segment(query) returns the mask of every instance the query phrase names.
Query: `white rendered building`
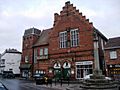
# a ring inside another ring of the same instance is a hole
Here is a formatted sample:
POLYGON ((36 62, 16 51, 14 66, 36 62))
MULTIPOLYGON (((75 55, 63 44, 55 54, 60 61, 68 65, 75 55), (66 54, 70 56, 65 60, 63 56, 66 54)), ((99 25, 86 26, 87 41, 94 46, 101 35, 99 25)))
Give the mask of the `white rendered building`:
POLYGON ((21 59, 21 54, 23 54, 15 49, 6 49, 4 53, 1 55, 0 64, 0 73, 2 73, 4 71, 14 71, 12 72, 16 75, 20 75, 20 68, 19 70, 21 59))

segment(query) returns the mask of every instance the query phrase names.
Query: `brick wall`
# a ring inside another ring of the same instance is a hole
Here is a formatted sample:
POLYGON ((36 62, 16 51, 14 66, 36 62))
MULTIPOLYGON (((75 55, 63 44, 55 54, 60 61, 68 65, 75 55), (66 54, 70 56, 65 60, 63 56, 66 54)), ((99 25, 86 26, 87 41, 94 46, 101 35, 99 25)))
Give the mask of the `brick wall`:
POLYGON ((106 50, 105 53, 105 57, 106 63, 107 65, 114 64, 120 64, 120 49, 116 49, 117 53, 117 58, 112 60, 110 58, 110 54, 108 53, 112 50, 106 50))

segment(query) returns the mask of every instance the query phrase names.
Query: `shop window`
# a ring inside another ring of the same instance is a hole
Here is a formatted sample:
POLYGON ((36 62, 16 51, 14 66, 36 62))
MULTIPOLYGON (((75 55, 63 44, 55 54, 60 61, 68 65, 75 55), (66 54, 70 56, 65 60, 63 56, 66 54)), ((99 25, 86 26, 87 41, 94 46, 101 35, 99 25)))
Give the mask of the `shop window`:
POLYGON ((45 71, 43 70, 36 70, 35 73, 38 74, 45 74, 45 71))
POLYGON ((110 59, 116 59, 117 57, 117 52, 115 51, 110 51, 110 59))

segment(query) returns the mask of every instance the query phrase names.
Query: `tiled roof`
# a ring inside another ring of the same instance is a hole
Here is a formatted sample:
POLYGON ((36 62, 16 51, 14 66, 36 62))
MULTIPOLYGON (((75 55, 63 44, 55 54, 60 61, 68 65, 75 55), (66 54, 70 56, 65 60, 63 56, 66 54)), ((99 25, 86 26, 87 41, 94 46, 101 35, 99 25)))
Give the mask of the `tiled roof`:
POLYGON ((37 41, 33 46, 33 47, 43 45, 48 44, 49 40, 49 36, 50 32, 52 29, 51 28, 49 29, 43 30, 40 35, 39 39, 37 41))
POLYGON ((116 48, 120 48, 120 37, 116 37, 114 38, 110 38, 106 44, 105 47, 105 49, 116 48))

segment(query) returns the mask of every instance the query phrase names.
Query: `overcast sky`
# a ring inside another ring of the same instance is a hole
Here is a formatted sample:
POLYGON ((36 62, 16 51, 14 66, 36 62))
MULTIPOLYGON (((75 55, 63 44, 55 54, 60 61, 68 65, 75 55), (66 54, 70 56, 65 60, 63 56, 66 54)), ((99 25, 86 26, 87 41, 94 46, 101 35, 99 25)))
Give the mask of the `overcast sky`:
MULTIPOLYGON (((50 28, 53 26, 54 13, 60 13, 61 10, 67 0, 0 0, 0 53, 3 53, 5 49, 14 48, 20 51, 22 51, 22 37, 24 33, 24 30, 30 28, 34 27, 39 29, 41 30, 45 29, 50 28)), ((90 22, 93 22, 93 25, 103 33, 107 38, 118 37, 120 36, 120 0, 69 0, 75 7, 87 17, 85 18, 89 18, 90 22)))

